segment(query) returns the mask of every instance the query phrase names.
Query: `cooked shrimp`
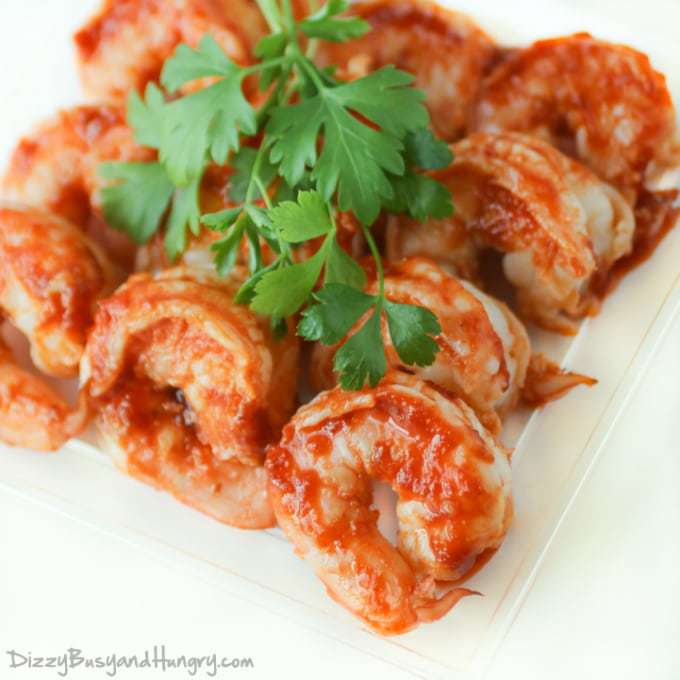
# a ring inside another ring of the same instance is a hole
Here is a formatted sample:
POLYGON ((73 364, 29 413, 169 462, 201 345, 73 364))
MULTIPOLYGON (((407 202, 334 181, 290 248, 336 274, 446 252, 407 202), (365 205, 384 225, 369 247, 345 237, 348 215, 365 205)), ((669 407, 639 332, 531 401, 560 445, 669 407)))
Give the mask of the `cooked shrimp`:
POLYGON ((85 426, 88 416, 88 409, 85 401, 80 399, 77 407, 72 407, 41 379, 17 366, 12 353, 0 337, 0 440, 12 446, 17 446, 38 451, 53 451, 58 449, 72 437, 77 435, 85 426))
POLYGON ((74 35, 82 82, 89 96, 108 101, 120 101, 132 90, 142 91, 148 81, 157 80, 164 62, 181 42, 196 46, 204 34, 209 33, 235 62, 243 64, 249 62, 250 48, 266 33, 266 27, 255 3, 250 0, 105 0, 98 14, 74 35))
POLYGON ((98 191, 104 185, 97 173, 97 165, 103 161, 143 161, 151 159, 151 151, 140 147, 134 142, 132 132, 125 124, 124 112, 120 109, 106 106, 82 106, 61 112, 53 119, 42 124, 30 135, 20 141, 13 153, 2 187, 3 196, 11 201, 44 208, 63 217, 86 230, 120 261, 129 260, 134 245, 119 232, 107 227, 102 214, 98 191))
MULTIPOLYGON (((28 339, 34 365, 44 373, 59 377, 76 376, 97 299, 111 287, 113 277, 112 268, 103 254, 77 228, 56 216, 30 209, 2 207, 0 211, 0 321, 4 315, 28 339)), ((16 365, 7 347, 2 343, 0 353, 0 438, 9 443, 37 449, 57 449, 84 424, 86 412, 81 407, 73 410, 45 384, 16 365)))
POLYGON ((606 42, 583 33, 565 37, 540 41, 525 49, 515 51, 492 71, 483 84, 472 117, 472 129, 488 132, 512 130, 536 135, 556 145, 564 152, 578 159, 619 190, 633 204, 646 180, 669 164, 676 166, 680 163, 680 149, 676 134, 676 116, 664 76, 654 70, 646 56, 631 48, 606 42))
MULTIPOLYGON (((436 340, 440 350, 432 366, 409 368, 421 377, 463 398, 476 410, 487 427, 496 432, 499 428, 497 413, 504 414, 515 405, 525 377, 530 355, 530 346, 526 332, 521 324, 505 305, 489 297, 470 284, 449 275, 430 260, 419 258, 412 258, 389 266, 385 273, 385 292, 387 299, 398 303, 419 305, 427 308, 438 317, 442 330, 436 340)), ((314 347, 310 369, 312 383, 318 390, 331 388, 336 382, 333 372, 333 357, 339 346, 328 347, 319 343, 314 347)), ((396 368, 406 368, 401 362, 391 341, 386 321, 383 321, 383 336, 389 365, 396 368)), ((372 276, 366 291, 374 295, 377 291, 377 280, 372 276)), ((348 337, 358 330, 360 322, 348 337)))
MULTIPOLYGON (((592 384, 591 379, 562 370, 544 357, 532 357, 530 342, 524 327, 506 305, 481 291, 472 284, 448 274, 432 261, 424 258, 412 258, 388 265, 385 272, 385 293, 388 300, 403 304, 414 304, 427 308, 437 316, 442 330, 436 341, 440 350, 430 367, 407 367, 401 362, 391 341, 386 321, 382 329, 388 365, 394 368, 411 371, 423 379, 463 399, 474 409, 486 428, 495 433, 500 430, 500 418, 504 418, 523 396, 534 405, 546 403, 563 395, 578 384, 592 384), (533 368, 530 377, 527 373, 530 364, 533 368)), ((339 345, 331 347, 318 343, 313 348, 310 365, 310 379, 316 390, 328 389, 336 383, 333 367, 333 357, 339 345)), ((374 275, 369 281, 367 292, 374 294, 378 291, 374 275)), ((359 329, 360 322, 342 342, 359 329)))
POLYGON ((466 16, 447 10, 428 0, 379 0, 371 2, 360 2, 352 5, 350 12, 366 20, 373 30, 363 37, 344 43, 321 43, 316 60, 322 65, 336 65, 340 67, 339 78, 355 79, 386 65, 392 65, 415 74, 417 86, 425 91, 434 127, 439 136, 449 140, 454 140, 464 135, 467 111, 475 96, 481 79, 494 60, 497 52, 492 40, 466 16))
MULTIPOLYGON (((187 246, 176 263, 171 262, 167 255, 164 243, 165 233, 159 232, 146 244, 137 249, 135 264, 135 271, 158 272, 178 264, 204 273, 215 271, 213 247, 216 241, 224 238, 224 233, 212 231, 204 227, 198 235, 189 234, 187 246)), ((204 177, 201 187, 200 202, 203 214, 234 207, 235 203, 230 198, 230 178, 232 171, 228 166, 219 167, 210 165, 204 177)), ((347 253, 356 258, 363 254, 364 242, 358 222, 351 213, 344 212, 337 215, 336 222, 338 243, 347 253)), ((297 261, 303 261, 316 253, 324 238, 318 238, 304 243, 293 250, 293 258, 297 261)), ((277 255, 262 238, 260 244, 262 260, 266 263, 272 262, 277 255)), ((236 262, 244 265, 248 262, 249 244, 244 240, 236 262)))
MULTIPOLYGON (((211 35, 230 58, 241 66, 250 63, 254 47, 268 32, 267 25, 254 0, 104 0, 100 10, 74 36, 81 79, 86 92, 91 96, 100 100, 118 102, 125 98, 130 91, 142 92, 148 82, 158 80, 164 61, 171 56, 180 42, 195 48, 205 34, 211 35)), ((308 13, 306 0, 294 0, 293 7, 297 16, 308 13)))
POLYGON ((385 233, 385 252, 388 260, 394 261, 415 256, 428 257, 436 260, 438 264, 448 272, 471 281, 477 280, 478 276, 477 247, 463 221, 457 214, 445 219, 431 219, 421 222, 404 215, 393 214, 387 217, 385 233))
POLYGON ((138 274, 100 305, 81 368, 81 380, 100 411, 97 422, 104 447, 122 471, 169 492, 186 503, 226 523, 243 528, 261 528, 273 525, 273 517, 266 490, 266 475, 262 465, 264 447, 277 436, 294 407, 298 354, 296 337, 274 343, 267 326, 246 309, 232 303, 233 293, 207 278, 197 281, 187 269, 176 269, 154 276, 138 274))
POLYGON ((438 179, 446 184, 452 192, 457 212, 480 245, 493 248, 505 253, 503 265, 506 276, 517 289, 517 305, 524 316, 551 330, 566 333, 575 332, 577 319, 596 312, 599 307, 599 297, 594 291, 616 261, 631 251, 635 221, 631 209, 620 194, 585 168, 541 140, 516 133, 485 134, 480 132, 465 139, 453 146, 455 160, 449 168, 438 174, 438 179))
POLYGON ((302 558, 309 561, 333 598, 381 634, 396 634, 408 631, 422 621, 432 621, 444 615, 459 599, 472 591, 456 587, 440 596, 438 589, 465 576, 483 552, 499 547, 512 519, 511 475, 507 450, 481 425, 474 412, 460 399, 449 399, 413 375, 390 373, 377 388, 348 393, 339 388, 323 393, 299 411, 283 431, 281 442, 269 448, 266 465, 270 478, 270 494, 278 522, 302 558), (377 528, 377 512, 372 507, 371 479, 389 483, 397 494, 398 547, 393 547, 377 528))

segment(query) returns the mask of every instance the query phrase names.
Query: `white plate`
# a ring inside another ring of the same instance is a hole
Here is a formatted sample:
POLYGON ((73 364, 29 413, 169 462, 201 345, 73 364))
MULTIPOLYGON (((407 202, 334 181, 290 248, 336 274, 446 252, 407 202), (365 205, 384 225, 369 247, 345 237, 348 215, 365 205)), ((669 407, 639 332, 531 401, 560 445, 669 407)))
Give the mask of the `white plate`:
MULTIPOLYGON (((427 678, 482 672, 514 618, 558 526, 680 307, 678 264, 680 260, 680 233, 679 229, 668 236, 651 260, 629 275, 605 303, 602 315, 584 324, 578 336, 571 340, 538 333, 534 339, 538 347, 574 370, 598 377, 597 388, 581 389, 529 418, 519 413, 508 426, 508 436, 517 447, 513 460, 516 519, 505 543, 491 562, 468 583, 485 597, 466 599, 442 620, 397 638, 383 639, 367 631, 328 598, 309 568, 293 554, 290 546, 278 530, 250 533, 227 528, 116 472, 103 454, 85 441, 72 442, 60 455, 48 456, 10 449, 2 450, 1 486, 110 533, 143 549, 242 598, 427 678)), ((588 30, 603 37, 628 42, 649 52, 658 67, 666 71, 677 100, 680 58, 677 46, 648 43, 617 28, 608 18, 576 10, 555 0, 541 2, 539 15, 534 2, 462 1, 444 3, 469 12, 500 41, 516 43, 577 30, 588 30)), ((51 108, 77 101, 77 87, 68 49, 69 26, 65 24, 43 56, 53 97, 36 98, 34 86, 47 79, 39 61, 33 62, 34 72, 19 74, 1 115, 0 148, 5 155, 32 119, 47 114, 51 108)), ((97 3, 77 3, 78 20, 97 3)), ((12 8, 13 20, 22 21, 22 10, 12 8)))

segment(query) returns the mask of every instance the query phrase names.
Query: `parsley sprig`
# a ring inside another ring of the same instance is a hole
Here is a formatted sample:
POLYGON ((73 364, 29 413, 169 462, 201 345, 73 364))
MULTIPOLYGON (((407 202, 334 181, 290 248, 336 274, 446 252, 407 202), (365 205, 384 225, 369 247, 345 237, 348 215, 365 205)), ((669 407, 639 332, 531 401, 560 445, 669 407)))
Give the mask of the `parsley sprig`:
POLYGON ((334 366, 345 389, 377 384, 388 368, 383 338, 386 331, 403 364, 424 366, 433 363, 438 348, 434 338, 441 331, 435 315, 420 307, 396 303, 386 298, 381 257, 370 227, 382 211, 405 213, 418 220, 447 217, 454 210, 448 190, 422 171, 443 167, 452 161, 448 147, 431 133, 423 93, 413 87, 413 76, 389 65, 352 82, 337 81, 331 69, 319 69, 310 58, 316 40, 340 42, 366 34, 370 26, 360 18, 344 16, 348 0, 328 0, 318 11, 300 21, 294 18, 290 0, 257 0, 271 31, 255 48, 256 62, 245 66, 234 63, 211 37, 206 35, 195 49, 181 44, 163 66, 159 87, 151 83, 142 97, 133 93, 128 100, 128 120, 139 144, 158 151, 155 163, 103 163, 99 172, 112 183, 101 192, 106 219, 139 243, 145 243, 158 231, 164 228, 167 255, 173 260, 187 248, 187 230, 196 236, 204 226, 221 234, 212 247, 217 272, 225 277, 245 251, 250 274, 238 292, 235 300, 270 318, 276 334, 287 331, 286 319, 302 312, 297 331, 304 339, 334 345, 352 333, 336 353, 334 366), (349 212, 356 218, 376 265, 377 294, 364 293, 367 281, 364 269, 339 245, 338 213, 349 212), (229 206, 217 213, 201 214, 200 189, 205 170, 212 164, 230 167, 229 206), (262 94, 251 96, 255 79, 262 94))

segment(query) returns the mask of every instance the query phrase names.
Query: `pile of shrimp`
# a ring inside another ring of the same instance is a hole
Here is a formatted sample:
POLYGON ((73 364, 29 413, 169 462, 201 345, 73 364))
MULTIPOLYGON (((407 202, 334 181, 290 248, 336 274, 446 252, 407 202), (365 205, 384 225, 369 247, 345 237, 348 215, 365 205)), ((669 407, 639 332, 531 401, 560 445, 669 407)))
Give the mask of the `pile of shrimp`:
MULTIPOLYGON (((335 65, 337 78, 352 80, 390 63, 411 72, 425 93, 434 131, 451 145, 453 163, 431 174, 451 191, 456 210, 450 218, 420 222, 401 215, 383 215, 376 228, 384 259, 384 292, 389 301, 426 307, 439 319, 436 361, 426 368, 404 365, 392 344, 386 320, 381 323, 389 371, 378 385, 347 393, 338 386, 332 356, 362 326, 362 318, 335 347, 313 344, 303 363, 298 337, 274 338, 269 322, 232 300, 248 274, 241 261, 227 277, 218 277, 210 261, 211 231, 193 237, 178 262, 169 262, 162 249, 162 234, 140 248, 107 224, 102 208, 99 162, 154 160, 153 152, 138 145, 125 119, 124 99, 158 79, 163 63, 183 41, 193 46, 208 32, 234 61, 247 65, 267 28, 253 0, 105 0, 98 13, 74 36, 83 89, 96 101, 54 115, 18 142, 3 179, 0 212, 0 320, 26 338, 34 367, 24 366, 0 335, 0 441, 31 450, 56 451, 93 421, 103 447, 119 469, 229 526, 254 530, 279 525, 334 599, 380 635, 399 634, 440 618, 473 592, 462 584, 502 545, 513 518, 511 451, 502 442, 505 420, 519 408, 542 406, 596 380, 565 369, 533 350, 527 323, 561 334, 575 334, 582 319, 598 312, 607 293, 631 263, 649 255, 677 219, 677 192, 665 180, 680 164, 675 111, 664 80, 643 53, 581 33, 508 49, 467 17, 426 0, 376 0, 353 3, 350 12, 371 24, 371 33, 343 44, 320 43, 315 56, 321 66, 335 65), (386 483, 396 492, 397 537, 394 545, 378 530, 373 483, 386 483), (78 397, 69 402, 54 387, 53 378, 78 378, 78 397), (310 402, 299 404, 301 382, 315 393, 310 402), (500 276, 505 300, 493 296, 500 276)), ((203 212, 229 207, 230 167, 208 167, 200 194, 203 212)), ((339 215, 340 244, 356 259, 367 253, 352 215, 339 215)), ((362 259, 370 295, 380 287, 374 266, 362 259)), ((301 260, 314 253, 314 243, 296 252, 301 260)), ((309 10, 302 0, 294 5, 301 16, 309 10)))

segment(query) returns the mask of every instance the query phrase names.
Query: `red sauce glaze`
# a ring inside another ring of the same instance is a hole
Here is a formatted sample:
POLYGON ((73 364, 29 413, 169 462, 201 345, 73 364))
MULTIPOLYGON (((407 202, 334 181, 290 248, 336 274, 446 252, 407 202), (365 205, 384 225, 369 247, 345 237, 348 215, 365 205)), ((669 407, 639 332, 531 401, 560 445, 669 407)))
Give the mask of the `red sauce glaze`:
MULTIPOLYGON (((8 209, 2 209, 0 213, 0 260, 13 274, 30 295, 42 304, 39 322, 41 331, 51 326, 58 326, 83 341, 87 329, 91 324, 96 300, 108 284, 106 274, 86 244, 70 226, 63 226, 61 222, 51 226, 51 217, 43 213, 8 209), (19 243, 3 238, 3 233, 21 233, 24 237, 19 243), (53 286, 56 277, 61 281, 61 286, 53 286)), ((0 284, 4 277, 0 271, 0 284)))
POLYGON ((678 203, 680 191, 673 189, 664 191, 650 192, 645 190, 641 193, 635 208, 636 226, 633 251, 629 255, 618 260, 613 268, 605 277, 601 277, 594 285, 597 293, 603 297, 615 290, 624 276, 648 260, 668 233, 677 226, 680 216, 680 207, 678 203))
MULTIPOLYGON (((91 57, 101 44, 116 37, 126 24, 135 23, 152 17, 162 12, 164 3, 160 0, 107 0, 97 16, 74 35, 74 41, 84 57, 91 57)), ((167 7, 166 12, 171 8, 167 7)))
POLYGON ((490 75, 481 88, 473 128, 484 129, 487 124, 521 132, 549 131, 553 140, 563 152, 576 157, 628 196, 640 187, 647 167, 674 133, 675 123, 672 101, 663 75, 654 70, 647 56, 631 48, 598 40, 586 32, 570 36, 538 41, 525 49, 513 51, 490 75), (618 138, 613 127, 618 119, 634 122, 633 139, 618 138), (586 130, 588 157, 581 159, 574 144, 577 129, 586 130))
POLYGON ((182 393, 172 388, 158 388, 143 377, 130 372, 97 404, 108 427, 113 427, 127 455, 127 467, 130 474, 161 488, 165 487, 164 471, 169 464, 186 477, 198 478, 214 486, 216 492, 221 477, 219 468, 209 446, 202 440, 193 424, 194 416, 184 399, 182 393), (171 448, 160 453, 159 440, 160 433, 172 431, 174 438, 171 448))
POLYGON ((322 549, 334 544, 342 545, 377 523, 377 512, 370 509, 371 496, 369 478, 389 483, 402 501, 416 500, 424 503, 431 515, 423 519, 424 528, 428 531, 435 556, 442 563, 454 565, 469 561, 472 538, 466 534, 474 529, 474 520, 484 516, 493 498, 484 487, 477 470, 477 463, 494 463, 493 454, 475 431, 468 427, 452 425, 439 414, 434 406, 424 406, 422 401, 401 393, 379 389, 374 408, 367 410, 356 410, 337 418, 332 418, 313 428, 297 429, 294 421, 286 427, 280 444, 269 448, 266 462, 272 485, 290 517, 322 549), (321 490, 331 482, 321 478, 317 469, 299 467, 295 451, 302 451, 318 460, 330 455, 340 436, 354 454, 357 481, 349 496, 329 485, 330 494, 340 494, 347 507, 340 520, 329 523, 320 502, 321 490), (370 447, 369 460, 362 459, 356 438, 362 438, 364 432, 374 432, 378 422, 383 435, 374 441, 369 439, 362 442, 370 447), (465 457, 453 465, 452 455, 460 447, 464 447, 465 457))

